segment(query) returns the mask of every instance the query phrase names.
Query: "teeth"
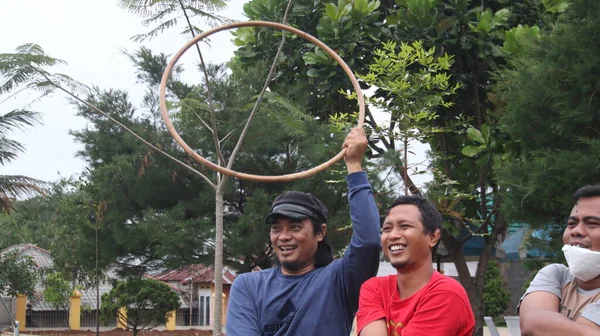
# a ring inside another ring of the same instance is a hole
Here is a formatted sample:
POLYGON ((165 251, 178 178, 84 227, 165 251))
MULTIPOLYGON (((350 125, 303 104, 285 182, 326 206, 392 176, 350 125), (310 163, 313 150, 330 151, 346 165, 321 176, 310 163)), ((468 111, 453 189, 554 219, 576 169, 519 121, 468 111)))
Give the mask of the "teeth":
POLYGON ((284 251, 292 250, 295 249, 295 246, 281 246, 280 249, 284 251))
POLYGON ((390 246, 390 248, 391 251, 395 251, 404 250, 405 248, 405 246, 403 245, 394 245, 390 246))
POLYGON ((588 248, 580 244, 576 243, 572 243, 571 246, 582 248, 588 248))

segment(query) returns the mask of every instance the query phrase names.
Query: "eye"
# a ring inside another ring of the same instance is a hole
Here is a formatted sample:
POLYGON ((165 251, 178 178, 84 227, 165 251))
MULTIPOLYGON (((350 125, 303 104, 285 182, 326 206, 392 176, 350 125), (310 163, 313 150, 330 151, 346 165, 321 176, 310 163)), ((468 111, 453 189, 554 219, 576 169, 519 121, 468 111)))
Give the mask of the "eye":
POLYGON ((280 229, 280 226, 276 225, 272 225, 274 226, 271 226, 271 232, 276 232, 280 231, 281 227, 280 229))
POLYGON ((302 229, 302 226, 300 225, 295 224, 291 226, 291 229, 294 231, 298 231, 302 229))
POLYGON ((577 222, 573 220, 569 220, 567 223, 567 226, 571 228, 577 225, 577 222))
POLYGON ((392 228, 391 226, 384 226, 381 230, 381 232, 383 232, 387 233, 391 232, 392 228))
POLYGON ((411 228, 411 225, 407 224, 403 224, 399 227, 401 227, 401 229, 405 230, 411 228))

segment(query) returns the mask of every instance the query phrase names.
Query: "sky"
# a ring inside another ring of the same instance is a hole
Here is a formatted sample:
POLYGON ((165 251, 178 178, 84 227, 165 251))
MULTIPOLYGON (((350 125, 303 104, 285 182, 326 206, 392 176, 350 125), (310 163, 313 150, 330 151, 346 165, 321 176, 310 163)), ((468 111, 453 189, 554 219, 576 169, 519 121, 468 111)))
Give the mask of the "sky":
MULTIPOLYGON (((0 14, 0 53, 12 53, 17 46, 27 43, 39 44, 49 56, 65 60, 68 65, 54 68, 52 72, 64 73, 88 85, 96 85, 103 89, 120 89, 128 91, 134 104, 141 101, 145 89, 144 85, 137 84, 132 64, 122 50, 132 51, 143 45, 130 40, 132 36, 149 31, 153 27, 144 27, 141 23, 142 19, 119 7, 117 0, 90 1, 76 0, 30 0, 26 1, 2 1, 0 14)), ((74 141, 68 130, 78 130, 86 127, 86 120, 75 115, 75 109, 61 92, 28 108, 42 114, 43 124, 10 134, 9 137, 22 143, 27 150, 18 159, 0 168, 0 175, 24 175, 47 181, 53 181, 79 173, 85 169, 85 162, 75 155, 83 147, 74 141)), ((190 39, 180 34, 182 26, 172 28, 156 38, 142 44, 156 53, 161 52, 173 55, 190 39)), ((211 48, 203 47, 206 62, 225 62, 233 56, 234 47, 228 32, 220 32, 211 41, 211 48)), ((219 14, 230 19, 244 21, 248 19, 242 14, 242 7, 246 0, 230 0, 226 9, 219 14)), ((22 107, 36 96, 31 94, 22 94, 0 105, 0 115, 22 107)), ((191 49, 178 63, 191 67, 196 56, 191 49)))
MULTIPOLYGON (((131 102, 138 104, 142 99, 146 86, 136 83, 133 65, 122 50, 132 51, 142 46, 150 48, 154 53, 162 52, 173 55, 186 43, 189 37, 180 34, 183 26, 174 27, 152 40, 137 44, 130 39, 134 35, 149 31, 153 27, 144 27, 141 23, 142 19, 119 7, 117 0, 90 1, 76 0, 29 0, 3 2, 0 14, 0 53, 13 52, 17 46, 27 43, 39 44, 48 55, 66 61, 68 65, 54 68, 52 72, 64 73, 89 86, 95 85, 103 89, 121 89, 129 92, 131 102)), ((42 114, 43 124, 8 135, 23 144, 27 151, 16 160, 0 168, 0 175, 23 175, 47 181, 55 181, 62 177, 77 175, 85 169, 86 163, 75 155, 83 146, 75 142, 69 131, 86 128, 86 120, 75 115, 75 110, 63 93, 57 93, 28 108, 42 114)), ((233 56, 234 46, 229 32, 220 32, 211 39, 211 49, 203 45, 203 53, 207 62, 226 62, 233 56)), ((248 0, 230 0, 226 9, 219 14, 230 19, 244 21, 248 19, 243 15, 242 6, 248 0)), ((29 94, 21 94, 0 105, 0 114, 22 107, 36 96, 29 94)), ((179 62, 190 69, 197 60, 192 48, 179 62)), ((417 154, 410 162, 424 161, 426 147, 421 144, 415 144, 413 150, 417 154)), ((182 77, 188 81, 193 81, 197 71, 186 71, 182 77)), ((426 175, 416 175, 415 182, 419 185, 430 178, 426 175)))

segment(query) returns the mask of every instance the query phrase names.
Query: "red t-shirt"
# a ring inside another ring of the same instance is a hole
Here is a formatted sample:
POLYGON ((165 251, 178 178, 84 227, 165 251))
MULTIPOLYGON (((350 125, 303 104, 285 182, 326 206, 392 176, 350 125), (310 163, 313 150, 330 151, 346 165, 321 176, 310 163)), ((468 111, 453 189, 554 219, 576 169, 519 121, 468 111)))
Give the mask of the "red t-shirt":
POLYGON ((366 281, 361 287, 357 317, 357 330, 358 334, 367 324, 384 318, 388 329, 388 335, 393 336, 456 336, 471 335, 475 325, 474 316, 465 289, 455 280, 438 272, 434 271, 429 283, 423 288, 408 298, 401 301, 397 287, 397 275, 372 278, 366 281))

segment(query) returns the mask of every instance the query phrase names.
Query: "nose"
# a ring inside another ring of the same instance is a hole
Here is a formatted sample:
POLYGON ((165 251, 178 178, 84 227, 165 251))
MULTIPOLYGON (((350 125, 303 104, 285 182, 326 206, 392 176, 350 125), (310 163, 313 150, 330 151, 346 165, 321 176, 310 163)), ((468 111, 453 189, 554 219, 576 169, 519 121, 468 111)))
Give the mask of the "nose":
POLYGON ((393 241, 398 239, 402 238, 402 231, 399 227, 395 227, 390 231, 388 239, 393 241))
POLYGON ((278 239, 284 241, 291 240, 292 238, 291 231, 286 228, 283 228, 279 234, 278 239))
POLYGON ((581 222, 580 222, 572 228, 570 233, 571 237, 584 237, 588 234, 587 233, 585 229, 585 224, 581 222))

